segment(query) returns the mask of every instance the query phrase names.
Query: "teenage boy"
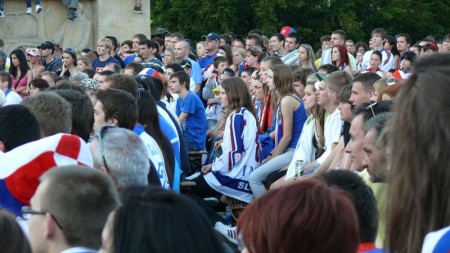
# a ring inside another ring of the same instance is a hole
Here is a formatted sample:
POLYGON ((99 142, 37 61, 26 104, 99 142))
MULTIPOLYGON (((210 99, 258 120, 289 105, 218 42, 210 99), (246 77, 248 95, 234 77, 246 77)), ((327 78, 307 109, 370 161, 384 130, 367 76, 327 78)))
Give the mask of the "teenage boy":
POLYGON ((120 65, 120 63, 110 55, 110 50, 112 47, 112 41, 106 38, 103 38, 98 41, 96 46, 99 57, 94 59, 92 62, 92 66, 93 70, 97 73, 102 72, 104 67, 109 63, 115 63, 119 65, 120 65))
POLYGON ((179 95, 176 106, 176 111, 188 151, 196 151, 205 150, 206 130, 206 116, 204 107, 200 99, 196 94, 189 90, 190 76, 183 71, 179 71, 172 74, 170 78, 169 85, 171 92, 179 95))

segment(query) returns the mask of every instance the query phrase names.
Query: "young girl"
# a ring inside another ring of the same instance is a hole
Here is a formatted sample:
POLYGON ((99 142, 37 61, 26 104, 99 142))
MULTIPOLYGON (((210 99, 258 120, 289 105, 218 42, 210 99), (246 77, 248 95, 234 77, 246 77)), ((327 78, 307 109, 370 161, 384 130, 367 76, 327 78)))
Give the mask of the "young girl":
POLYGON ((338 67, 339 69, 347 72, 352 76, 353 74, 350 67, 350 63, 346 47, 342 45, 337 45, 332 48, 332 63, 338 67))
POLYGON ((374 50, 371 55, 370 58, 370 66, 367 70, 367 72, 372 72, 378 74, 381 78, 385 77, 385 74, 380 68, 381 63, 382 59, 382 55, 380 51, 376 50, 374 50))
POLYGON ((269 136, 275 140, 275 147, 269 154, 260 167, 250 175, 249 179, 250 187, 255 197, 259 197, 266 192, 264 182, 269 174, 282 168, 289 164, 292 159, 296 145, 307 117, 305 107, 295 90, 293 84, 293 75, 290 67, 286 65, 272 65, 268 72, 267 82, 270 90, 277 93, 277 103, 275 129, 269 136))
POLYGON ((32 73, 28 65, 25 54, 22 50, 16 49, 11 52, 10 57, 11 61, 11 65, 9 71, 12 77, 13 90, 22 97, 28 96, 29 92, 29 88, 28 84, 32 79, 32 73))

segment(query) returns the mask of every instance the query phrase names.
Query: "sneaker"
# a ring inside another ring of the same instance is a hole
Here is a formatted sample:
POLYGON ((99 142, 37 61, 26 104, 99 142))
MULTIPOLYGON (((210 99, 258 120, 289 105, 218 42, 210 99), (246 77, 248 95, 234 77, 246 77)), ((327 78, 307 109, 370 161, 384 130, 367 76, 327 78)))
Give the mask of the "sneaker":
POLYGON ((71 8, 69 11, 69 13, 67 18, 72 21, 77 18, 76 11, 76 10, 71 8))
POLYGON ((5 14, 3 10, 0 10, 0 18, 6 17, 5 16, 5 14))
POLYGON ((32 7, 27 7, 26 14, 32 14, 32 7))
POLYGON ((220 202, 219 201, 217 198, 213 197, 207 197, 209 198, 204 198, 204 200, 210 207, 214 207, 218 206, 220 202))
POLYGON ((141 5, 135 5, 133 12, 140 14, 144 14, 143 13, 141 9, 141 5))
POLYGON ((36 8, 36 13, 39 13, 43 10, 40 4, 38 4, 34 7, 36 8))
POLYGON ((215 225, 214 229, 219 232, 222 236, 230 242, 236 245, 238 244, 236 229, 236 227, 232 227, 224 224, 220 222, 216 222, 215 225))
POLYGON ((196 172, 191 175, 192 176, 185 177, 185 180, 189 180, 190 181, 196 178, 201 175, 201 172, 196 172))

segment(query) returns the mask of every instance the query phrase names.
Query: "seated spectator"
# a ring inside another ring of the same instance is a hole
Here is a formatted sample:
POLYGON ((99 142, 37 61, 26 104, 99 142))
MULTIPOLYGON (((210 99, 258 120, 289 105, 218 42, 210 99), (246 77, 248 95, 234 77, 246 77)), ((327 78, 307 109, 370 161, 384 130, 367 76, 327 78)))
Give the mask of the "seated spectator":
POLYGON ((53 42, 49 41, 44 41, 46 42, 41 43, 41 45, 37 47, 40 51, 40 53, 43 59, 43 64, 47 72, 48 71, 59 73, 62 69, 62 64, 63 66, 62 60, 61 58, 57 58, 53 55, 55 51, 55 45, 53 42))
POLYGON ((103 70, 107 70, 112 71, 115 73, 119 73, 120 74, 122 69, 119 64, 115 63, 109 63, 107 64, 106 64, 103 70))
POLYGON ((179 119, 179 121, 188 151, 196 151, 205 150, 206 128, 206 121, 205 110, 199 97, 189 90, 190 76, 183 71, 173 73, 170 79, 169 85, 170 91, 179 95, 177 102, 176 113, 179 119))
POLYGON ((12 80, 11 76, 8 72, 2 71, 0 71, 0 90, 4 93, 6 101, 3 105, 4 106, 10 105, 13 104, 19 104, 22 100, 22 98, 17 93, 12 90, 12 80))
POLYGON ((80 137, 87 143, 90 138, 94 122, 94 112, 92 103, 88 96, 84 93, 74 90, 54 90, 54 92, 63 98, 71 104, 72 114, 72 128, 71 133, 80 137))
POLYGON ((73 166, 65 166, 52 169, 43 174, 40 179, 40 183, 30 202, 30 206, 22 208, 23 217, 28 219, 28 225, 30 241, 33 252, 95 252, 101 245, 101 231, 106 222, 109 213, 115 209, 119 204, 117 193, 114 186, 114 182, 107 176, 100 172, 87 167, 73 166))
POLYGON ((36 78, 32 80, 31 80, 29 84, 30 88, 30 95, 34 95, 40 92, 44 91, 49 88, 49 84, 44 79, 40 78, 36 78))
POLYGON ((36 118, 27 108, 22 105, 11 105, 7 106, 0 107, 0 152, 6 152, 26 143, 34 141, 40 139, 40 131, 38 122, 36 118))
POLYGON ((138 75, 143 69, 144 71, 144 66, 140 63, 130 62, 126 67, 123 74, 126 75, 138 75))
POLYGON ((0 207, 0 231, 1 235, 0 242, 0 252, 9 253, 32 253, 31 248, 27 237, 24 232, 16 221, 14 216, 5 210, 0 207))
POLYGON ((98 58, 95 58, 92 62, 92 69, 94 69, 97 73, 102 72, 104 67, 109 63, 114 63, 119 64, 119 62, 110 55, 110 50, 112 47, 112 43, 109 39, 105 38, 104 38, 97 41, 97 44, 98 58))
POLYGON ((87 74, 83 72, 78 71, 74 73, 69 77, 69 81, 74 84, 79 85, 82 80, 87 79, 89 78, 88 74, 87 74))
MULTIPOLYGON (((134 97, 124 90, 110 89, 99 91, 97 95, 97 101, 94 107, 94 120, 95 120, 93 129, 99 134, 101 128, 107 125, 113 125, 130 130, 133 130, 140 138, 144 142, 147 149, 147 159, 150 159, 152 168, 157 171, 157 174, 161 182, 160 183, 163 187, 169 189, 169 183, 164 161, 164 157, 159 146, 153 138, 144 131, 142 125, 136 123, 138 119, 138 107, 137 102, 134 97)), ((138 153, 141 155, 146 154, 145 153, 138 153)), ((152 174, 155 171, 151 170, 152 174)))
MULTIPOLYGON (((222 105, 227 111, 227 115, 223 137, 223 141, 220 143, 222 151, 222 155, 216 159, 213 163, 202 167, 203 176, 195 177, 196 186, 192 188, 191 192, 196 194, 203 198, 215 196, 221 194, 249 203, 253 200, 253 195, 248 186, 248 178, 251 172, 259 167, 260 159, 260 149, 258 139, 258 129, 253 104, 247 87, 243 80, 237 77, 233 77, 224 81, 219 89, 220 94, 219 97, 222 105)), ((217 218, 213 223, 220 221, 217 218)))
MULTIPOLYGON (((396 151, 390 158, 388 181, 387 225, 386 234, 387 243, 385 247, 390 252, 420 252, 426 235, 431 232, 441 230, 442 235, 447 231, 443 230, 450 225, 450 199, 448 195, 450 191, 450 172, 449 168, 450 160, 447 147, 450 141, 448 109, 444 109, 450 106, 450 54, 434 54, 430 56, 423 56, 415 63, 413 72, 406 82, 396 100, 392 117, 390 121, 390 130, 388 136, 388 144, 389 150, 396 151)), ((446 249, 429 251, 425 247, 421 252, 449 252, 448 243, 446 249)), ((449 239, 435 237, 435 239, 445 244, 449 239)))
POLYGON ((91 60, 87 57, 82 57, 77 60, 77 64, 76 65, 78 70, 81 71, 85 69, 90 69, 92 68, 92 64, 91 60))
POLYGON ((242 239, 243 252, 256 253, 291 252, 307 252, 314 253, 329 252, 352 253, 356 252, 359 243, 358 220, 351 198, 342 190, 331 187, 317 180, 304 180, 297 183, 271 191, 254 201, 244 210, 239 219, 237 232, 242 239))
POLYGON ((62 69, 59 76, 61 78, 67 78, 71 76, 76 72, 78 71, 77 64, 77 56, 74 50, 70 48, 68 48, 63 51, 62 57, 63 61, 62 69))
POLYGON ((57 74, 53 72, 49 71, 46 71, 41 74, 42 79, 46 80, 50 87, 52 87, 56 85, 56 84, 59 80, 59 78, 57 74))
POLYGON ((377 252, 381 253, 382 250, 376 251, 372 251, 376 249, 375 242, 378 224, 378 216, 377 203, 374 194, 371 189, 363 180, 360 176, 348 170, 332 170, 323 175, 323 177, 329 186, 335 186, 347 192, 352 198, 353 204, 358 218, 359 230, 359 238, 360 244, 357 253, 369 252, 373 253, 377 252))
POLYGON ((160 180, 157 171, 148 158, 148 156, 143 156, 147 151, 145 144, 137 135, 130 130, 113 126, 104 126, 98 130, 96 136, 90 144, 90 148, 94 161, 94 167, 111 176, 115 183, 116 188, 119 192, 129 185, 153 185, 160 186, 160 180), (116 140, 121 139, 121 145, 118 147, 116 140))
POLYGON ((124 252, 174 252, 197 253, 222 253, 223 251, 221 244, 208 222, 204 214, 200 208, 187 198, 181 195, 155 188, 150 188, 143 186, 133 186, 126 189, 122 195, 122 205, 109 215, 108 220, 103 230, 102 237, 103 244, 100 253, 124 252))
POLYGON ((53 93, 49 92, 42 92, 30 97, 28 97, 21 102, 21 104, 28 108, 36 117, 39 123, 40 128, 42 137, 53 135, 59 133, 71 133, 72 124, 71 105, 61 97, 53 93))

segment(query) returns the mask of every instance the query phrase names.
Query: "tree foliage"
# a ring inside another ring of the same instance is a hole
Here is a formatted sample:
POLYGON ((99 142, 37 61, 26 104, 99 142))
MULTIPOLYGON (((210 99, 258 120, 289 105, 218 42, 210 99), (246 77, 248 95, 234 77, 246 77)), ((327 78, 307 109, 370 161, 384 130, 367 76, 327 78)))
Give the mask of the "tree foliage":
POLYGON ((439 1, 417 0, 374 0, 370 1, 362 0, 299 0, 295 1, 285 0, 192 0, 188 1, 178 0, 158 0, 152 2, 151 15, 152 29, 162 27, 170 31, 177 31, 194 41, 200 40, 201 36, 210 32, 222 33, 232 31, 238 34, 245 35, 252 29, 258 28, 267 35, 277 32, 284 26, 291 26, 301 34, 303 42, 318 46, 320 37, 327 34, 336 29, 342 29, 346 31, 349 37, 355 40, 368 40, 371 30, 381 27, 387 30, 389 34, 396 34, 402 32, 409 33, 416 41, 428 35, 444 35, 449 33, 450 21, 447 16, 450 11, 450 4, 448 0, 439 1))

